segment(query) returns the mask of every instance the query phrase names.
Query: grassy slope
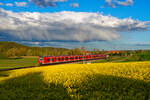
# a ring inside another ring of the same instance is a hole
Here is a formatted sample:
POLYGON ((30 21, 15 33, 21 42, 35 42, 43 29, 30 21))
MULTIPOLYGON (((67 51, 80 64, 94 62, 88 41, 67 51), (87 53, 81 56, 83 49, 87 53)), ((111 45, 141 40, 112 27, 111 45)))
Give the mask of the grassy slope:
POLYGON ((8 59, 0 59, 0 70, 3 69, 15 68, 22 67, 32 66, 36 66, 38 63, 37 64, 38 60, 37 62, 38 58, 24 58, 20 59, 10 58, 8 59))
POLYGON ((120 56, 113 56, 107 59, 102 59, 91 62, 94 63, 98 63, 111 62, 120 62, 118 63, 123 62, 130 62, 143 61, 150 61, 150 56, 148 55, 145 56, 146 52, 145 54, 140 53, 134 56, 122 56, 124 57, 120 56))
POLYGON ((62 100, 66 99, 67 100, 74 99, 78 100, 80 99, 85 100, 89 99, 94 100, 98 99, 99 100, 135 100, 149 100, 150 98, 150 66, 150 62, 133 62, 131 63, 112 63, 90 64, 73 64, 59 65, 43 67, 31 68, 27 69, 23 69, 0 73, 0 97, 3 97, 2 100, 14 99, 24 100, 22 99, 35 100, 47 99, 50 100, 62 100))

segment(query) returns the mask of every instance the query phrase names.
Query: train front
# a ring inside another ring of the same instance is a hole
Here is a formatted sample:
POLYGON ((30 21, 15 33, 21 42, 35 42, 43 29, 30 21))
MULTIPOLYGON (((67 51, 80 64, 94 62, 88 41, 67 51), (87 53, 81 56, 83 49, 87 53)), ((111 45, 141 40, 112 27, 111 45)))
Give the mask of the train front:
POLYGON ((44 59, 43 58, 45 57, 39 57, 38 60, 39 65, 45 64, 44 63, 44 59))

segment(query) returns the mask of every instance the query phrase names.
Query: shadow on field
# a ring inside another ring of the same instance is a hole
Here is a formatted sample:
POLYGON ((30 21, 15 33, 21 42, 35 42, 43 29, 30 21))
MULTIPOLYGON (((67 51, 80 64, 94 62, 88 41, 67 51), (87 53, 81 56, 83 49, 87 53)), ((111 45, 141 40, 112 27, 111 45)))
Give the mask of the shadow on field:
POLYGON ((96 75, 92 76, 87 76, 87 80, 83 82, 80 86, 75 86, 71 88, 76 90, 77 91, 71 94, 78 95, 79 95, 79 98, 83 100, 117 100, 150 100, 150 83, 145 82, 143 81, 131 79, 124 78, 111 76, 96 75))
POLYGON ((1 83, 0 84, 0 100, 59 100, 70 99, 69 95, 68 95, 67 91, 61 84, 56 86, 55 84, 51 83, 49 86, 43 82, 43 78, 41 74, 42 73, 30 73, 32 74, 28 74, 28 75, 15 78, 10 79, 5 81, 1 83))
POLYGON ((1 83, 0 84, 0 100, 68 100, 72 99, 83 100, 150 100, 150 83, 147 83, 143 81, 131 79, 109 76, 97 75, 87 76, 87 80, 84 80, 83 84, 71 86, 70 88, 76 91, 74 91, 70 94, 68 94, 67 89, 64 88, 62 84, 56 85, 52 83, 49 86, 43 82, 43 78, 41 74, 42 73, 30 73, 30 74, 23 76, 7 80, 1 83), (72 98, 68 95, 74 95, 73 98, 72 98))
POLYGON ((7 72, 0 72, 0 77, 8 77, 9 75, 9 73, 7 72))

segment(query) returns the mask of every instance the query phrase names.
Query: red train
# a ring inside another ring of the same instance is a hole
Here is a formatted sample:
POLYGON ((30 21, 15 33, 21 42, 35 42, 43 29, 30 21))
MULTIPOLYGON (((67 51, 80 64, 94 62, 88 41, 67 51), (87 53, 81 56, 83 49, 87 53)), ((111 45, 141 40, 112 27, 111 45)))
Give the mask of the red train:
POLYGON ((38 62, 40 65, 49 64, 66 63, 71 62, 84 61, 88 60, 101 59, 106 59, 107 57, 107 55, 103 54, 98 54, 96 55, 77 55, 63 56, 47 56, 39 57, 38 62))

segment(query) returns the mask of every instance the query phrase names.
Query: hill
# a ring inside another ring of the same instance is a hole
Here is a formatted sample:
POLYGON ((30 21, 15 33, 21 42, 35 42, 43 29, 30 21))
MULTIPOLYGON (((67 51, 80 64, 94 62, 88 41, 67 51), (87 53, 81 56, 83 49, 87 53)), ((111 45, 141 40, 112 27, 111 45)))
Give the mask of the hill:
POLYGON ((0 56, 2 58, 8 57, 21 56, 42 56, 47 55, 45 56, 50 55, 66 55, 69 51, 70 50, 65 48, 61 48, 45 47, 31 47, 20 44, 13 42, 9 42, 4 41, 0 42, 0 53, 1 51, 0 56))

